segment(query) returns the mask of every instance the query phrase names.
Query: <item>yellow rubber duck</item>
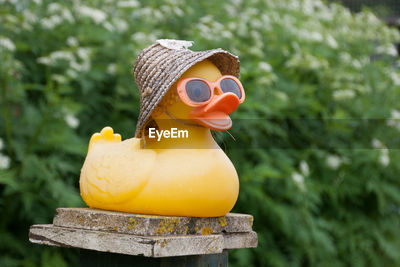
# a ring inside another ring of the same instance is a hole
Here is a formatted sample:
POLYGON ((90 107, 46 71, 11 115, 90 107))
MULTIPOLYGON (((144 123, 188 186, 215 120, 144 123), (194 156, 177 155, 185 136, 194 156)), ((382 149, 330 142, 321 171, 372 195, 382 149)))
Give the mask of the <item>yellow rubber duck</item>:
POLYGON ((89 207, 101 209, 136 213, 174 216, 207 217, 223 216, 232 209, 237 199, 239 191, 238 175, 230 160, 213 139, 209 129, 225 130, 231 127, 232 123, 228 115, 244 100, 244 89, 235 77, 223 75, 218 67, 210 59, 206 58, 193 64, 176 80, 151 113, 151 118, 158 132, 174 130, 179 131, 187 131, 187 137, 175 138, 151 138, 149 127, 146 134, 140 135, 137 128, 136 137, 121 141, 121 136, 115 133, 111 127, 104 127, 100 133, 95 133, 90 140, 88 153, 81 171, 80 182, 81 196, 89 207), (206 85, 211 89, 207 94, 206 85), (238 83, 232 86, 232 81, 238 83), (231 91, 228 86, 234 87, 231 91))

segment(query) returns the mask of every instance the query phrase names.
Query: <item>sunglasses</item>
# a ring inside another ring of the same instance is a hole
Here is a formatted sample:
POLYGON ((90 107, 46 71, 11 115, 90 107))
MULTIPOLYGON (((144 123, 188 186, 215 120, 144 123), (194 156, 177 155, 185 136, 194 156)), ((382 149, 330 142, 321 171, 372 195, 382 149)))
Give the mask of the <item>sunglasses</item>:
POLYGON ((236 77, 229 75, 224 75, 216 81, 212 82, 201 78, 194 77, 183 79, 178 82, 177 89, 178 94, 184 103, 190 106, 194 107, 203 105, 208 104, 211 100, 215 93, 214 87, 221 94, 232 93, 238 97, 240 104, 245 100, 245 95, 243 87, 240 81, 236 77))

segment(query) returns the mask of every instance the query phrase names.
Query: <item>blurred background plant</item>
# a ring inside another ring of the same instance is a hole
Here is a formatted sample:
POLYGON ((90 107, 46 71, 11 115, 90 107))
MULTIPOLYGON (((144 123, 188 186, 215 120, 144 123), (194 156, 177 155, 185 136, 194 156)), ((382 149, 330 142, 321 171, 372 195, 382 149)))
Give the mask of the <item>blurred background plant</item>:
MULTIPOLYGON (((380 1, 372 0, 341 0, 339 1, 348 7, 353 11, 357 12, 362 10, 363 8, 367 7, 372 8, 377 15, 382 18, 386 20, 386 19, 397 18, 397 20, 400 16, 400 5, 399 1, 395 0, 378 0, 380 1)), ((333 0, 328 0, 331 1, 333 0)))
MULTIPOLYGON (((33 245, 28 242, 28 229, 31 224, 50 223, 57 207, 72 207, 85 206, 79 195, 79 173, 91 134, 109 124, 125 138, 132 137, 139 109, 139 97, 131 72, 134 60, 139 52, 157 39, 166 38, 195 40, 195 51, 220 47, 239 55, 241 62, 241 78, 246 90, 246 103, 234 114, 234 118, 248 118, 232 128, 232 134, 250 149, 226 149, 239 173, 241 188, 239 199, 234 211, 255 215, 254 229, 259 233, 259 248, 235 251, 230 254, 230 265, 236 266, 400 266, 400 178, 400 152, 386 143, 399 139, 400 123, 400 77, 397 52, 393 44, 400 41, 399 31, 389 28, 371 12, 352 13, 338 4, 327 4, 318 0, 274 0, 188 1, 179 0, 123 1, 99 0, 52 1, 0 0, 0 223, 0 266, 75 266, 78 259, 78 251, 33 245), (378 123, 360 133, 362 126, 373 119, 390 119, 385 123, 378 123), (327 148, 321 147, 320 136, 334 136, 327 148), (332 124, 332 118, 346 123, 332 124)), ((222 135, 221 142, 227 141, 227 135, 222 135)))

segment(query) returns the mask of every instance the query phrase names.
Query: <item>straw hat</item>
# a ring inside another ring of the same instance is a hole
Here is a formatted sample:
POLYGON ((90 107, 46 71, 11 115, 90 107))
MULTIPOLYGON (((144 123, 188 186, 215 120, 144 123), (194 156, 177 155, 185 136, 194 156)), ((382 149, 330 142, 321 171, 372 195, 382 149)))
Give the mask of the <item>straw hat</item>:
POLYGON ((180 77, 184 72, 197 63, 205 59, 209 59, 220 70, 223 75, 231 75, 239 77, 239 62, 238 57, 230 53, 219 48, 205 51, 192 51, 188 49, 194 42, 188 41, 163 39, 155 41, 156 43, 144 49, 137 57, 134 65, 133 72, 135 80, 140 92, 140 112, 136 127, 135 137, 141 137, 142 131, 148 122, 153 111, 170 88, 180 77))

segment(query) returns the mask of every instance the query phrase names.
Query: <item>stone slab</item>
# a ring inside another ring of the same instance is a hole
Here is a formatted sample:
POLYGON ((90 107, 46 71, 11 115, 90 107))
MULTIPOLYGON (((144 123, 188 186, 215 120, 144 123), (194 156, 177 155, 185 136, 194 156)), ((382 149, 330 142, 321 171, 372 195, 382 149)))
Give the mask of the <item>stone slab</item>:
POLYGON ((54 226, 92 230, 106 231, 118 233, 126 233, 141 236, 166 236, 189 235, 205 235, 225 233, 244 233, 252 231, 253 220, 253 216, 245 214, 230 213, 221 217, 202 218, 190 217, 183 217, 148 215, 144 215, 84 208, 58 208, 53 221, 54 226))
POLYGON ((256 232, 252 231, 251 232, 245 233, 241 233, 223 234, 224 240, 224 249, 231 249, 250 248, 256 248, 258 244, 258 237, 256 232))
POLYGON ((150 236, 146 237, 129 234, 72 228, 62 227, 51 225, 33 225, 30 229, 29 238, 30 242, 35 243, 55 246, 72 247, 107 252, 131 255, 141 255, 147 257, 165 257, 222 253, 224 249, 244 248, 257 247, 257 236, 256 232, 199 235, 169 236, 150 236))

